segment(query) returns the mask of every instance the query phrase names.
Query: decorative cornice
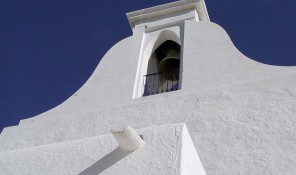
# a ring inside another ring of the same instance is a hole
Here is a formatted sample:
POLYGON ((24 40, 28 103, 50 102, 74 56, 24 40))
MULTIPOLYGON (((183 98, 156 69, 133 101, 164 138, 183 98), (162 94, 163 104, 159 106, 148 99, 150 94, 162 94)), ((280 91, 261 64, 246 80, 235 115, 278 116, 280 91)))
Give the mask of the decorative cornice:
POLYGON ((133 30, 135 26, 135 25, 143 21, 148 19, 160 17, 166 15, 182 12, 183 11, 196 10, 197 13, 200 21, 210 21, 204 0, 180 0, 182 1, 177 1, 175 2, 157 6, 140 10, 131 12, 126 14, 130 25, 133 30))

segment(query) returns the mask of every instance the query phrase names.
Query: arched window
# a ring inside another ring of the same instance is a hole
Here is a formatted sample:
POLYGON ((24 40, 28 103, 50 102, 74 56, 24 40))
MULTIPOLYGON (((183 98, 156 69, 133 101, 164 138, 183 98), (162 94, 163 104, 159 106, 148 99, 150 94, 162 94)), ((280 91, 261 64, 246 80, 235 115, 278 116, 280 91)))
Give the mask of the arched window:
POLYGON ((148 43, 144 43, 143 48, 140 54, 137 73, 136 78, 134 89, 133 98, 137 98, 172 91, 179 90, 181 85, 180 72, 182 69, 180 66, 182 61, 181 48, 181 41, 179 36, 178 31, 170 30, 163 30, 158 33, 151 35, 147 35, 145 41, 148 37, 149 40, 148 43))
POLYGON ((147 73, 143 78, 144 82, 144 91, 143 96, 147 96, 167 92, 174 91, 179 89, 179 85, 180 63, 180 50, 181 46, 173 40, 167 40, 161 44, 151 55, 148 62, 147 73))

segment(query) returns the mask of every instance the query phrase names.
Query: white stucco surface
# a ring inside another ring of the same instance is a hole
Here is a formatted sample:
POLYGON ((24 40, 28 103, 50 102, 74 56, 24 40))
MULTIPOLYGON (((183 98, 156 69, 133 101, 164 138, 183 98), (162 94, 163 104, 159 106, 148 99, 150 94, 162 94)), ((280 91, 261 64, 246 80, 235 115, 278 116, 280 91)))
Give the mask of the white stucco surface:
MULTIPOLYGON (((237 50, 224 30, 216 24, 206 21, 185 20, 174 25, 161 25, 155 32, 148 29, 134 30, 133 36, 127 38, 119 42, 108 51, 89 80, 71 97, 62 104, 51 110, 37 116, 21 121, 20 125, 4 129, 0 136, 0 151, 2 155, 20 150, 28 150, 43 145, 64 143, 91 137, 108 134, 111 128, 118 128, 130 125, 137 129, 173 123, 186 123, 193 142, 198 152, 205 171, 209 175, 250 174, 254 175, 271 174, 283 174, 292 175, 296 174, 296 67, 284 67, 268 65, 257 62, 245 56, 237 50), (153 48, 158 42, 157 38, 165 29, 176 34, 163 35, 168 37, 175 36, 180 37, 181 53, 181 89, 173 92, 138 98, 133 99, 137 85, 137 78, 141 74, 144 51, 149 47, 153 48)), ((188 157, 184 162, 184 167, 189 166, 190 160, 194 161, 194 157, 188 157)), ((186 174, 190 169, 179 169, 186 174)))
MULTIPOLYGON (((183 47, 182 76, 182 93, 197 92, 206 89, 216 87, 226 86, 257 80, 295 73, 296 67, 283 67, 267 65, 254 61, 246 57, 237 50, 224 30, 219 26, 210 22, 202 22, 186 21, 184 25, 184 37, 181 42, 183 47)), ((89 112, 100 109, 104 110, 124 105, 132 102, 135 79, 140 51, 140 46, 144 38, 139 36, 141 34, 137 33, 133 36, 123 40, 111 48, 102 60, 93 74, 83 87, 74 94, 66 101, 57 107, 38 116, 21 121, 21 123, 28 121, 37 121, 36 118, 42 117, 44 119, 49 117, 52 118, 69 115, 78 114, 82 115, 89 112), (119 66, 118 69, 114 69, 115 64, 119 66), (125 90, 119 91, 118 87, 125 90), (119 76, 123 78, 118 79, 119 76)))
POLYGON ((9 151, 0 153, 0 166, 1 174, 9 175, 16 174, 36 174, 40 175, 53 174, 57 175, 76 174, 84 175, 105 174, 116 175, 129 174, 133 175, 146 174, 196 175, 204 175, 204 171, 198 157, 185 125, 183 124, 176 124, 147 128, 137 131, 142 135, 146 142, 145 146, 133 152, 127 152, 119 148, 117 143, 111 134, 101 136, 97 136, 65 142, 9 151), (192 162, 183 164, 183 156, 190 156, 192 162), (193 170, 184 174, 181 170, 182 165, 191 170, 193 170), (182 148, 186 145, 186 149, 182 148), (186 151, 186 155, 182 154, 186 151))
POLYGON ((84 116, 75 115, 63 118, 41 121, 17 127, 6 134, 1 134, 1 147, 2 151, 19 148, 71 140, 108 133, 110 129, 109 126, 118 127, 123 126, 128 124, 138 128, 169 123, 186 122, 194 143, 207 174, 270 174, 274 173, 295 174, 296 151, 295 136, 296 131, 295 127, 296 99, 296 83, 290 83, 296 81, 296 74, 291 74, 286 76, 278 77, 271 79, 265 79, 229 86, 210 89, 199 93, 192 93, 185 95, 179 95, 177 92, 169 94, 163 94, 149 97, 136 103, 105 111, 95 111, 84 116))

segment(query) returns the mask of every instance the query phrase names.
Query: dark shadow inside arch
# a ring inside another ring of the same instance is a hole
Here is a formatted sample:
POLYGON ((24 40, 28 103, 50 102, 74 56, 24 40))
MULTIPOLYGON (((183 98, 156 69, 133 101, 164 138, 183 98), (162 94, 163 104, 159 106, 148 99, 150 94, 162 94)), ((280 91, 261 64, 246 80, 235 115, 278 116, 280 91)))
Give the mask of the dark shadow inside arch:
POLYGON ((181 46, 174 41, 170 40, 166 40, 152 53, 149 60, 147 69, 147 73, 144 78, 145 83, 143 96, 147 96, 167 92, 174 91, 179 89, 180 59, 181 46))

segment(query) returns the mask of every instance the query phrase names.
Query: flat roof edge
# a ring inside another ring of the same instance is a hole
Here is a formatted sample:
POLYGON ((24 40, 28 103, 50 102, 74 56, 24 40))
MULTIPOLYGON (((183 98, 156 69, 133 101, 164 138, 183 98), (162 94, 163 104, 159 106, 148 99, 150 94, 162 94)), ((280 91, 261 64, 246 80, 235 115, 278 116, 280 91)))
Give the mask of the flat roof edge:
POLYGON ((204 0, 182 0, 174 2, 165 4, 153 7, 142 9, 127 13, 126 15, 128 19, 131 28, 133 29, 136 23, 143 20, 150 18, 158 17, 164 15, 178 12, 193 9, 197 10, 201 17, 203 21, 210 21, 206 6, 204 0))

